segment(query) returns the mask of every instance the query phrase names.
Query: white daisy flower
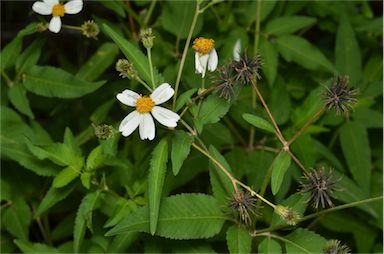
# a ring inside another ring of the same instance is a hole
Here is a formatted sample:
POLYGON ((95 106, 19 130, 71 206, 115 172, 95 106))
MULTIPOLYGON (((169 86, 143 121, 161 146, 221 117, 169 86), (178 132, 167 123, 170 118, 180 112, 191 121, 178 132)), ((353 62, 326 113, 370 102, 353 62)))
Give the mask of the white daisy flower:
POLYGON ((195 65, 196 73, 198 73, 202 74, 203 79, 204 78, 206 71, 206 70, 208 66, 208 70, 212 72, 216 70, 218 63, 218 55, 214 47, 214 43, 215 43, 213 39, 208 39, 201 37, 195 39, 192 47, 195 51, 195 65))
POLYGON ((130 135, 135 129, 139 127, 139 133, 142 140, 146 139, 153 140, 155 136, 155 125, 152 116, 161 124, 168 127, 176 127, 177 123, 180 118, 179 115, 168 109, 156 105, 158 105, 167 101, 173 96, 174 92, 173 88, 167 83, 163 83, 153 91, 150 96, 142 96, 133 91, 127 89, 120 93, 115 97, 122 103, 129 106, 136 107, 136 110, 128 114, 122 121, 119 127, 119 131, 126 137, 130 135))
POLYGON ((43 0, 42 2, 40 1, 34 3, 32 7, 33 11, 39 14, 44 15, 52 15, 52 19, 50 21, 49 25, 49 29, 51 32, 58 33, 61 29, 61 18, 66 14, 75 14, 79 13, 82 9, 83 5, 83 0, 71 0, 64 4, 59 3, 59 0, 43 0))
POLYGON ((235 61, 240 61, 241 45, 241 41, 242 40, 238 39, 235 44, 233 50, 233 57, 235 61))

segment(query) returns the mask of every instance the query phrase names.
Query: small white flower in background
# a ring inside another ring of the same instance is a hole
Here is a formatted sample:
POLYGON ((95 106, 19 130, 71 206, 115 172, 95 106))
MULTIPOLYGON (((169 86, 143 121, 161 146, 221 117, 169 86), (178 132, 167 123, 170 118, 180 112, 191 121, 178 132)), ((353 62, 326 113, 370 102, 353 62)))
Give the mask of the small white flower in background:
POLYGON ((167 83, 163 83, 153 91, 150 96, 142 96, 133 91, 127 89, 120 93, 115 97, 122 103, 129 106, 136 107, 136 110, 128 114, 122 121, 119 127, 119 131, 126 137, 130 135, 139 126, 139 133, 142 140, 146 139, 153 140, 155 136, 155 126, 153 117, 161 124, 168 127, 176 127, 177 123, 180 118, 179 115, 168 109, 156 105, 161 104, 169 100, 173 96, 174 92, 173 88, 167 83))
POLYGON ((66 14, 75 14, 79 13, 82 9, 83 5, 83 0, 71 0, 64 4, 59 3, 59 0, 45 0, 39 1, 34 3, 32 7, 33 11, 39 14, 44 15, 52 15, 52 19, 51 19, 48 27, 51 32, 58 33, 61 29, 61 18, 66 14))
POLYGON ((214 47, 215 43, 213 39, 208 39, 201 37, 195 39, 192 47, 195 51, 195 65, 196 73, 198 73, 202 74, 203 79, 205 76, 206 70, 208 66, 208 70, 212 72, 216 70, 218 63, 218 55, 214 47))
POLYGON ((240 61, 241 45, 241 41, 242 40, 238 39, 235 44, 233 50, 233 57, 235 61, 240 61))

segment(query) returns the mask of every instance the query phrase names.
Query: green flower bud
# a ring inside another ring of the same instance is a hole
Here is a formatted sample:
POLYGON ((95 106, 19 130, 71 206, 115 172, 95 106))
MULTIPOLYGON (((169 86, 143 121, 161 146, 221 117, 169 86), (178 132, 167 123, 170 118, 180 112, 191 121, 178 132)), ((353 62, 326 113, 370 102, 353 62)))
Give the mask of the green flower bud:
POLYGON ((146 28, 148 29, 142 29, 140 32, 139 36, 145 48, 149 49, 153 47, 153 41, 155 37, 154 35, 153 37, 152 29, 150 28, 146 28))
POLYGON ((82 34, 88 38, 92 38, 97 40, 97 35, 98 35, 100 31, 99 26, 92 20, 91 20, 84 22, 81 26, 81 28, 82 34))

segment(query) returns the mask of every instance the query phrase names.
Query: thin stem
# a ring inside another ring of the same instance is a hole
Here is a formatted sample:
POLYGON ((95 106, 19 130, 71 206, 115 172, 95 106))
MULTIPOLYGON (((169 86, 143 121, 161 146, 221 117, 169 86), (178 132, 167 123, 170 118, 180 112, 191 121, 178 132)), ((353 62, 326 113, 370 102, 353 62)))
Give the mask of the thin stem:
POLYGON ((47 244, 51 244, 50 238, 49 238, 48 234, 47 234, 45 229, 41 221, 41 218, 39 217, 35 219, 37 220, 36 221, 45 241, 47 244))
POLYGON ((152 61, 151 52, 151 48, 147 48, 147 55, 149 63, 150 72, 151 76, 151 80, 153 89, 157 88, 156 87, 155 81, 154 79, 153 68, 152 61))
POLYGON ((206 89, 202 92, 190 100, 185 107, 180 115, 180 117, 185 114, 186 110, 197 100, 212 92, 217 87, 211 87, 207 89, 206 89))
POLYGON ((223 0, 216 0, 218 1, 213 1, 209 3, 201 9, 199 10, 199 14, 205 13, 203 12, 212 6, 218 3, 223 2, 225 1, 223 0))
POLYGON ((223 118, 223 119, 225 123, 236 137, 237 137, 242 145, 246 146, 246 142, 244 138, 243 138, 238 130, 234 124, 226 117, 223 118))
POLYGON ((12 81, 4 70, 1 70, 1 74, 2 76, 5 80, 8 86, 11 87, 14 85, 13 81, 12 81))
POLYGON ((146 84, 140 77, 137 77, 136 80, 151 92, 154 90, 146 84))
POLYGON ((193 136, 197 136, 197 135, 196 131, 191 128, 183 119, 180 119, 180 121, 186 128, 193 136))
POLYGON ((237 180, 236 179, 236 183, 243 187, 245 189, 250 192, 251 195, 255 196, 265 203, 272 207, 274 210, 276 206, 277 205, 275 205, 266 199, 261 195, 260 195, 254 191, 248 186, 237 180))
POLYGON ((175 109, 176 105, 176 101, 180 82, 182 73, 184 66, 186 58, 189 48, 192 36, 197 20, 199 13, 199 3, 196 3, 196 7, 195 12, 190 29, 184 48, 183 53, 178 71, 177 76, 175 87, 175 93, 173 97, 173 109, 175 109))
POLYGON ((297 138, 311 123, 321 114, 325 111, 325 107, 322 107, 306 124, 291 138, 292 139, 288 141, 287 146, 289 146, 293 141, 297 139, 297 138))
POLYGON ((152 0, 150 5, 146 16, 144 20, 144 25, 147 26, 149 21, 152 14, 157 1, 158 0, 152 0))
POLYGON ((288 149, 289 150, 285 150, 289 153, 290 156, 301 169, 305 172, 306 170, 304 166, 296 156, 288 149))
POLYGON ((75 30, 78 31, 82 31, 82 28, 78 26, 64 25, 61 26, 64 28, 75 30))

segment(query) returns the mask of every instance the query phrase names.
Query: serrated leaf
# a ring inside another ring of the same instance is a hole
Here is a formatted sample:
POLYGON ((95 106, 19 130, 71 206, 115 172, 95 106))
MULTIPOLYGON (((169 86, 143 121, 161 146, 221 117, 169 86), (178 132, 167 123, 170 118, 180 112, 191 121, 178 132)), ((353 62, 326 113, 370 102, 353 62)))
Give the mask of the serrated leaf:
POLYGON ((77 98, 90 93, 96 90, 103 85, 105 81, 94 82, 90 82, 82 80, 77 78, 71 74, 61 69, 53 67, 47 66, 32 66, 23 76, 23 84, 27 90, 38 95, 49 97, 62 98, 77 98))
POLYGON ((260 53, 262 56, 264 64, 263 63, 262 69, 263 73, 268 81, 269 86, 272 87, 275 81, 277 75, 278 61, 279 60, 277 51, 272 43, 263 37, 261 37, 260 40, 260 53))
POLYGON ((155 234, 158 222, 159 211, 162 191, 167 167, 166 165, 168 160, 168 146, 167 139, 163 138, 155 148, 152 153, 152 157, 151 159, 148 180, 148 197, 149 209, 150 229, 151 235, 155 234))
POLYGON ((371 151, 367 131, 365 127, 359 123, 354 121, 350 121, 342 126, 340 129, 340 141, 342 149, 350 171, 354 179, 361 188, 368 194, 370 189, 371 163, 371 151))
POLYGON ((323 249, 325 245, 327 240, 323 237, 313 232, 306 229, 299 228, 284 238, 289 241, 286 241, 286 250, 287 254, 308 253, 323 253, 323 249))
MULTIPOLYGON (((226 218, 222 212, 216 200, 211 196, 203 194, 181 194, 162 199, 156 235, 174 239, 198 239, 211 237, 219 233, 226 218)), ((106 233, 107 236, 119 234, 123 234, 133 232, 150 232, 149 219, 149 211, 148 206, 144 206, 128 216, 116 226, 106 233)))
POLYGON ((16 69, 18 74, 21 74, 26 70, 30 68, 35 65, 38 61, 40 57, 42 46, 44 45, 45 41, 44 39, 38 39, 34 41, 33 42, 33 43, 25 49, 21 55, 17 58, 16 63, 16 69))
POLYGON ((9 88, 8 93, 8 95, 9 99, 14 106, 18 110, 22 113, 33 119, 34 115, 30 107, 29 101, 26 95, 26 92, 24 87, 20 84, 14 84, 13 86, 9 88))
POLYGON ((271 186, 272 192, 275 196, 278 193, 286 172, 290 165, 291 161, 290 155, 286 152, 285 151, 281 151, 277 156, 273 162, 271 166, 272 167, 271 186))
POLYGON ((188 101, 191 97, 198 89, 197 88, 193 88, 183 93, 179 96, 178 97, 176 103, 175 111, 177 111, 181 109, 188 101))
POLYGON ((98 202, 100 198, 101 193, 100 191, 96 191, 88 194, 83 198, 77 212, 75 220, 74 232, 73 236, 74 236, 73 248, 76 253, 80 252, 80 250, 85 233, 86 227, 90 227, 92 224, 92 211, 97 208, 98 202))
POLYGON ((14 236, 20 239, 24 240, 28 240, 29 226, 32 220, 32 213, 30 208, 25 200, 21 198, 16 198, 18 199, 13 200, 11 205, 2 211, 2 224, 6 230, 8 232, 14 236))
POLYGON ((250 253, 251 251, 252 239, 249 232, 244 228, 238 225, 231 225, 233 226, 229 227, 226 233, 226 239, 228 248, 230 253, 250 253))
POLYGON ((80 156, 82 153, 81 148, 80 148, 78 143, 77 143, 76 139, 73 134, 69 127, 66 127, 65 130, 63 140, 63 144, 67 147, 72 150, 74 155, 72 156, 75 156, 75 154, 80 156))
POLYGON ((316 22, 316 19, 311 17, 301 16, 285 16, 283 17, 279 17, 272 20, 268 22, 265 28, 265 32, 269 34, 279 35, 282 34, 287 34, 294 33, 300 30, 301 29, 308 27, 312 25, 316 22))
POLYGON ((341 74, 345 74, 349 76, 351 84, 358 85, 362 77, 362 62, 360 50, 359 46, 352 27, 347 18, 346 15, 341 15, 339 25, 336 36, 335 56, 335 60, 337 69, 341 74))
POLYGON ((22 46, 22 38, 20 37, 16 37, 9 43, 5 46, 1 52, 0 56, 1 68, 0 66, 1 71, 13 66, 15 64, 15 60, 18 56, 20 53, 22 46))
POLYGON ((106 160, 107 156, 104 155, 103 150, 101 145, 100 145, 96 147, 89 153, 89 154, 86 160, 86 169, 87 171, 91 171, 96 169, 102 166, 104 161, 106 160))
POLYGON ((265 237, 260 243, 258 247, 258 253, 263 254, 277 254, 282 253, 282 250, 280 244, 275 240, 271 237, 265 237))
MULTIPOLYGON (((146 56, 134 45, 125 39, 119 34, 106 24, 103 24, 103 28, 105 32, 117 45, 130 62, 132 63, 142 79, 148 83, 146 84, 151 84, 151 78, 148 60, 146 56)), ((154 74, 156 86, 160 85, 163 81, 163 77, 154 69, 154 74)))
POLYGON ((135 232, 131 232, 133 233, 128 233, 115 236, 108 247, 107 252, 108 253, 121 253, 125 252, 134 241, 138 238, 139 234, 135 232))
POLYGON ((305 39, 298 36, 290 35, 284 35, 277 37, 276 41, 279 50, 284 59, 289 62, 293 61, 305 68, 311 70, 316 70, 321 69, 333 73, 335 72, 335 68, 331 62, 327 59, 321 51, 305 39))
POLYGON ((192 144, 194 139, 191 135, 184 131, 178 131, 180 130, 176 131, 174 136, 172 140, 172 148, 171 157, 173 174, 176 176, 178 174, 183 162, 187 157, 190 152, 190 148, 192 144))
POLYGON ((35 217, 38 217, 60 201, 66 198, 73 190, 75 186, 75 184, 70 184, 72 185, 69 185, 59 189, 52 186, 51 187, 48 191, 39 205, 35 214, 35 217))
POLYGON ((275 133, 274 127, 266 120, 260 117, 250 114, 246 113, 242 115, 244 120, 256 127, 269 132, 274 133, 275 133))
POLYGON ((82 80, 93 81, 97 79, 109 66, 115 62, 116 57, 118 53, 118 49, 115 44, 111 43, 103 43, 98 49, 87 61, 87 62, 83 64, 79 71, 77 72, 76 77, 82 79, 82 80))
POLYGON ((59 253, 57 249, 47 245, 39 243, 33 243, 25 240, 17 239, 13 241, 23 253, 59 253))
POLYGON ((64 187, 65 186, 72 181, 80 174, 81 170, 81 169, 73 167, 74 166, 69 166, 67 167, 66 167, 58 173, 55 177, 53 181, 53 187, 58 188, 64 187))

